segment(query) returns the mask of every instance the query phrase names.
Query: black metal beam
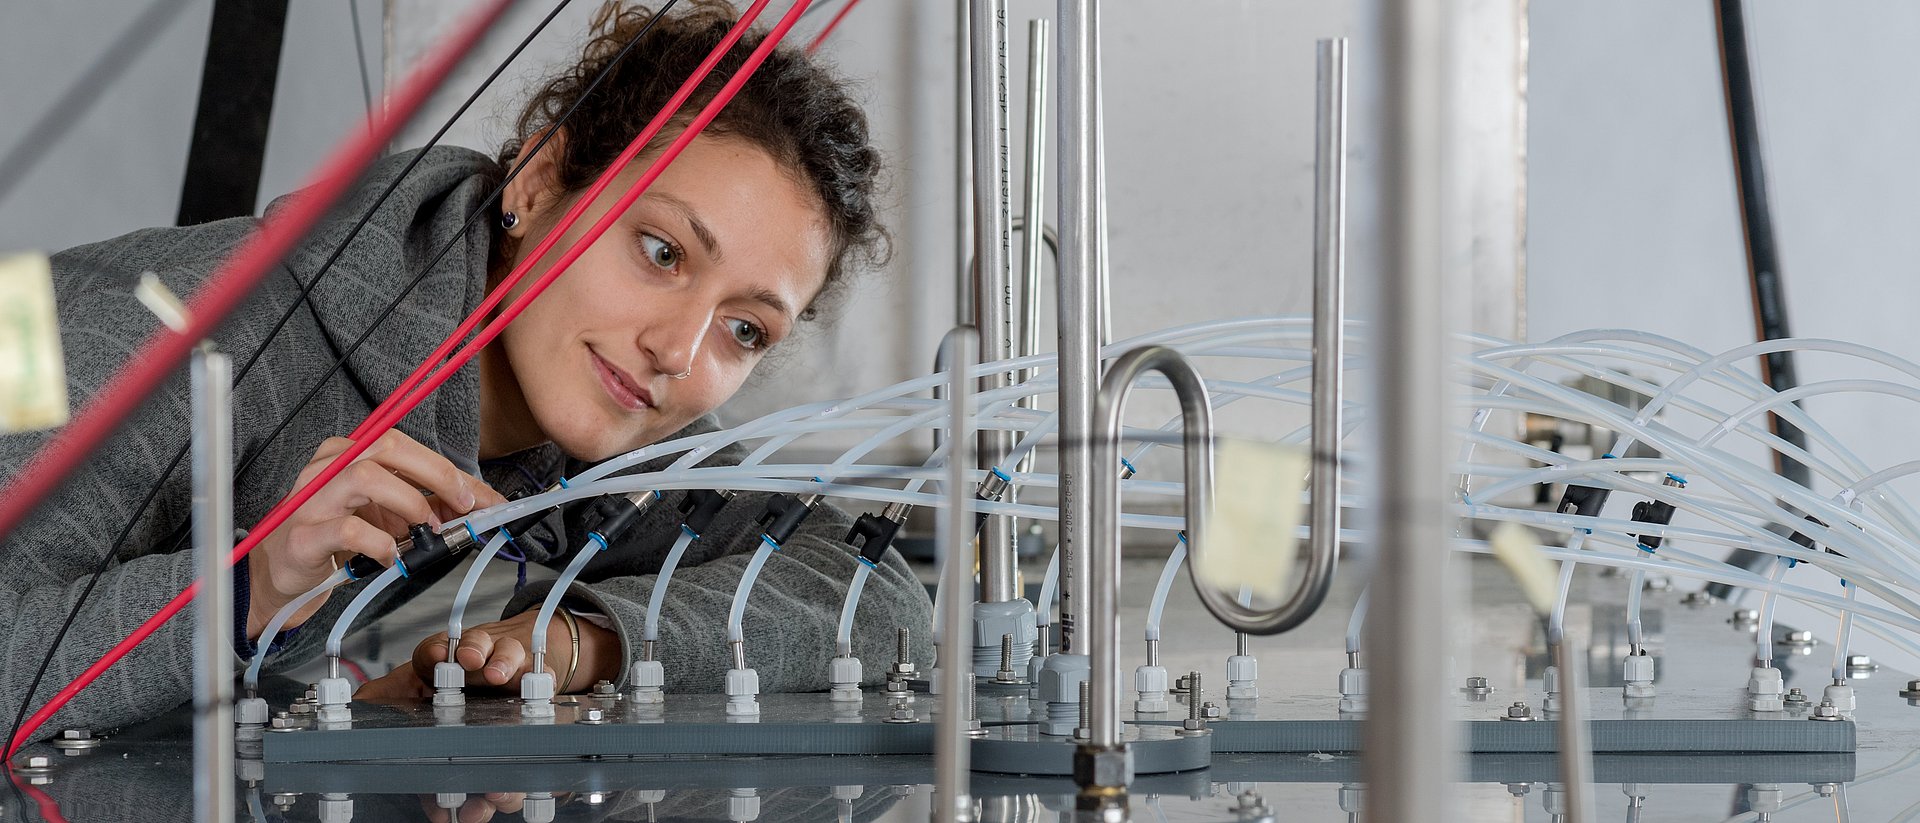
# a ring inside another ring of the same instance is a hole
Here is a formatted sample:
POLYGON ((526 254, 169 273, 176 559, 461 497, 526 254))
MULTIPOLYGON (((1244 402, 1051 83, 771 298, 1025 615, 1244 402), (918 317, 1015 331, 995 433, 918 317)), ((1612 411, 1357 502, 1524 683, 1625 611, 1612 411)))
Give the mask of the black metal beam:
POLYGON ((215 0, 177 224, 188 225, 255 213, 288 10, 288 0, 215 0))

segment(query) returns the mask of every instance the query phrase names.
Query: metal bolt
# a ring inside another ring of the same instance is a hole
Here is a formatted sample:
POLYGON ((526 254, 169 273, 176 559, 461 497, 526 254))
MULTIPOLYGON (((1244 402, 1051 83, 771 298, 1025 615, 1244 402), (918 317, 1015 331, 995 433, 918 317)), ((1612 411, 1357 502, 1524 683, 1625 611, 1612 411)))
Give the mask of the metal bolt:
POLYGON ((913 723, 918 721, 911 704, 905 701, 897 701, 892 704, 890 715, 885 722, 892 723, 913 723))
POLYGON ((1696 591, 1685 595, 1682 599, 1682 604, 1691 607, 1699 607, 1710 605, 1716 601, 1716 598, 1704 592, 1696 591))
POLYGON ((910 651, 910 636, 908 627, 898 627, 897 632, 897 663, 902 664, 907 664, 911 662, 910 651))
POLYGON ((15 771, 26 773, 41 773, 50 772, 53 767, 53 760, 48 755, 29 755, 15 765, 15 771))
POLYGON ((1783 703, 1803 706, 1811 702, 1801 688, 1796 687, 1789 690, 1783 699, 1783 703))
POLYGON ((1845 665, 1848 670, 1873 670, 1878 668, 1878 664, 1871 659, 1868 655, 1862 654, 1851 654, 1846 657, 1845 665))
POLYGON ((593 687, 592 692, 595 697, 619 697, 619 691, 610 680, 597 680, 593 687))
POLYGON ((60 736, 50 741, 50 745, 68 756, 85 754, 96 748, 102 743, 101 739, 93 737, 90 731, 85 729, 66 729, 61 732, 60 736))
POLYGON ((1906 688, 1899 692, 1899 696, 1911 700, 1920 700, 1920 680, 1912 680, 1907 683, 1906 688))
POLYGON ((579 723, 593 725, 598 724, 602 724, 606 722, 606 714, 604 710, 599 708, 587 708, 578 721, 579 723))
POLYGON ((1842 719, 1834 703, 1829 700, 1824 700, 1815 709, 1810 719, 1818 721, 1838 721, 1842 719))
POLYGON ((297 801, 299 795, 288 793, 281 793, 272 795, 270 802, 277 808, 284 811, 290 809, 297 801))
POLYGON ((1203 719, 1212 720, 1219 719, 1222 715, 1220 708, 1214 703, 1209 701, 1202 704, 1201 713, 1203 719))
POLYGON ((999 683, 1016 683, 1019 679, 1017 674, 1013 669, 1013 636, 1010 632, 1001 637, 1001 661, 994 680, 999 683))
POLYGON ((1532 713, 1530 705, 1523 701, 1517 701, 1508 708, 1506 714, 1499 719, 1509 721, 1531 721, 1535 719, 1532 713))
POLYGON ((1471 695, 1483 697, 1491 693, 1489 682, 1486 677, 1475 676, 1467 678, 1466 685, 1463 691, 1471 695))
POLYGON ((1189 697, 1189 716, 1183 723, 1183 732, 1198 734, 1207 731, 1207 723, 1203 713, 1202 698, 1204 694, 1202 675, 1194 670, 1181 680, 1187 685, 1189 697))
POLYGON ((1073 734, 1075 740, 1089 740, 1091 735, 1090 718, 1090 708, 1091 686, 1090 681, 1082 680, 1079 684, 1078 699, 1078 722, 1073 734))
POLYGON ((1783 633, 1778 642, 1785 645, 1796 646, 1811 646, 1817 643, 1812 632, 1808 630, 1794 630, 1783 633))
POLYGON ((1759 616, 1757 610, 1741 608, 1734 611, 1732 617, 1729 622, 1735 625, 1743 625, 1754 624, 1758 622, 1759 616))
POLYGON ((1169 691, 1172 694, 1184 694, 1190 692, 1190 683, 1187 675, 1181 675, 1175 679, 1175 681, 1169 691))

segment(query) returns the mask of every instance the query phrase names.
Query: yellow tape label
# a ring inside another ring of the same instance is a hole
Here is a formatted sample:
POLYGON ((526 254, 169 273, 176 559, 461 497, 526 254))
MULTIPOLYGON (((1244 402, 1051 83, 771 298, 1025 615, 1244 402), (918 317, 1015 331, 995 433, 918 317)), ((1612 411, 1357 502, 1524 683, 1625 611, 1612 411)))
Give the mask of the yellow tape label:
POLYGON ((49 261, 43 254, 30 253, 0 257, 0 432, 21 432, 57 427, 68 421, 68 395, 49 261))
POLYGON ((1302 492, 1310 465, 1309 453, 1301 448, 1234 438, 1216 440, 1215 497, 1209 544, 1198 553, 1194 571, 1205 584, 1236 594, 1244 591, 1267 602, 1284 600, 1299 546, 1296 531, 1303 518, 1302 492))

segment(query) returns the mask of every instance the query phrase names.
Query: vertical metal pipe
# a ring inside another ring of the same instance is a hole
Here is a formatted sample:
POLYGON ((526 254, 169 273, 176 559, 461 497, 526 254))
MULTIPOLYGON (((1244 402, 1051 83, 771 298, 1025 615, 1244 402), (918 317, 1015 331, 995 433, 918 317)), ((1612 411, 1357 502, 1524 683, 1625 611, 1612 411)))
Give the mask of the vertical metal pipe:
MULTIPOLYGON (((1096 400, 1096 423, 1100 428, 1094 447, 1095 465, 1117 464, 1124 409, 1137 377, 1150 370, 1162 373, 1173 387, 1183 415, 1184 489, 1187 540, 1191 552, 1198 553, 1210 547, 1208 522, 1213 476, 1211 405, 1203 382, 1189 363, 1172 349, 1147 345, 1120 356, 1106 374, 1096 400)), ((1091 743, 1094 748, 1111 749, 1121 745, 1121 700, 1122 682, 1119 627, 1121 486, 1118 472, 1096 472, 1090 486, 1097 510, 1092 524, 1090 608, 1085 614, 1092 658, 1091 743)))
POLYGON ((192 426, 192 520, 196 561, 200 576, 200 591, 194 602, 198 627, 194 647, 195 684, 195 818, 206 823, 226 823, 235 819, 234 797, 233 656, 233 586, 230 560, 233 544, 231 421, 231 362, 225 355, 204 344, 194 355, 191 366, 192 426))
POLYGON ((945 823, 972 821, 972 803, 967 783, 970 770, 967 695, 972 677, 972 626, 968 613, 971 605, 967 598, 952 593, 965 592, 972 580, 972 569, 964 560, 973 542, 974 492, 968 481, 973 462, 973 383, 967 376, 979 361, 978 334, 970 327, 959 327, 948 334, 941 348, 949 350, 948 362, 952 365, 948 390, 950 452, 947 457, 944 493, 948 504, 939 509, 938 531, 944 561, 941 567, 948 596, 943 604, 945 635, 939 649, 942 710, 936 730, 936 820, 945 823))
POLYGON ((1561 642, 1554 644, 1554 657, 1562 682, 1563 697, 1557 729, 1559 746, 1558 757, 1559 775, 1567 797, 1566 823, 1596 823, 1595 791, 1587 719, 1590 715, 1586 701, 1585 663, 1587 650, 1586 640, 1572 631, 1565 631, 1561 642))
MULTIPOLYGON (((1045 151, 1047 128, 1045 103, 1048 92, 1048 73, 1050 26, 1046 18, 1029 21, 1029 45, 1022 228, 1023 260, 1019 356, 1035 355, 1041 349, 1039 340, 1041 277, 1045 238, 1045 223, 1041 214, 1044 204, 1045 151)), ((1036 370, 1028 369, 1019 376, 1022 381, 1031 379, 1036 370)))
MULTIPOLYGON (((974 265, 973 270, 975 322, 981 338, 981 357, 986 362, 1004 360, 1011 356, 1013 327, 1010 229, 1011 217, 1008 155, 1005 0, 970 0, 971 149, 974 265)), ((980 602, 1001 603, 1016 599, 1012 523, 1005 517, 988 518, 979 546, 980 602)), ((996 466, 1013 447, 1012 432, 993 429, 979 432, 979 460, 983 469, 996 466)), ((989 374, 982 379, 981 391, 990 391, 1007 386, 1007 374, 989 374)))
POLYGON ((955 257, 962 261, 955 280, 955 324, 972 325, 974 311, 971 267, 965 261, 972 244, 971 218, 972 200, 972 164, 969 150, 972 129, 969 74, 970 58, 970 0, 955 0, 956 21, 955 82, 956 127, 955 134, 955 257))
MULTIPOLYGON (((1317 41, 1317 91, 1316 147, 1311 434, 1310 558, 1327 563, 1325 578, 1330 581, 1338 559, 1341 479, 1340 447, 1343 429, 1344 383, 1343 379, 1346 257, 1345 209, 1347 176, 1347 38, 1330 38, 1317 41)), ((1315 570, 1309 567, 1307 575, 1311 579, 1315 570)))
POLYGON ((1098 364, 1097 320, 1102 302, 1099 271, 1098 239, 1103 233, 1097 206, 1099 155, 1097 132, 1100 77, 1095 46, 1098 40, 1097 0, 1058 0, 1059 58, 1060 160, 1058 170, 1059 228, 1062 242, 1056 302, 1060 383, 1059 482, 1061 574, 1059 623, 1062 653, 1080 653, 1075 616, 1088 600, 1088 553, 1091 536, 1085 485, 1093 470, 1089 441, 1098 364))
POLYGON ((1377 438, 1372 466, 1393 465, 1371 477, 1378 506, 1371 535, 1375 559, 1368 627, 1371 668, 1371 711, 1365 723, 1363 770, 1371 793, 1364 813, 1369 821, 1445 820, 1450 814, 1450 783, 1458 775, 1449 697, 1433 683, 1445 670, 1450 627, 1445 563, 1449 534, 1445 501, 1447 414, 1445 369, 1447 348, 1438 249, 1440 98, 1445 64, 1441 42, 1443 4, 1424 0, 1386 0, 1379 5, 1377 50, 1382 68, 1380 203, 1382 269, 1370 322, 1376 341, 1371 397, 1377 410, 1377 438))

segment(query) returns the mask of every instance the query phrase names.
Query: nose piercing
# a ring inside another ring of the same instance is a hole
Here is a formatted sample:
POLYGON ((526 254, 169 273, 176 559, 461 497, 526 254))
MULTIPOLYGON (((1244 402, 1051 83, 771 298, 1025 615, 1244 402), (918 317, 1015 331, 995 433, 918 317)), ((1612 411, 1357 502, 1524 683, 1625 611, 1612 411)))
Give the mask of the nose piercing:
POLYGON ((691 367, 685 371, 679 374, 669 375, 670 379, 680 380, 689 378, 692 372, 691 367))

